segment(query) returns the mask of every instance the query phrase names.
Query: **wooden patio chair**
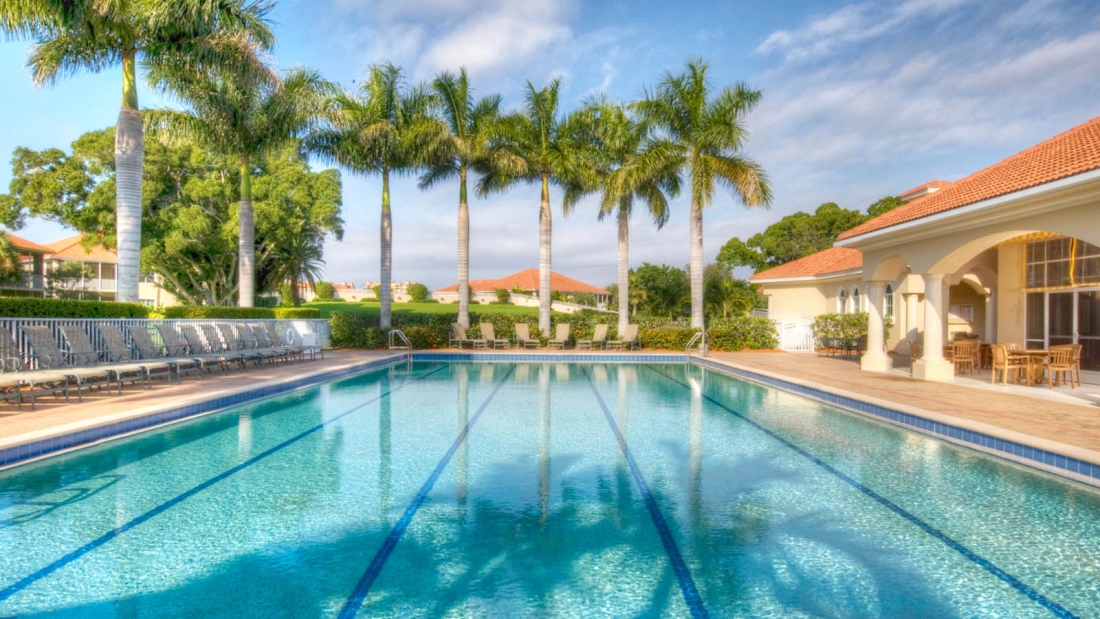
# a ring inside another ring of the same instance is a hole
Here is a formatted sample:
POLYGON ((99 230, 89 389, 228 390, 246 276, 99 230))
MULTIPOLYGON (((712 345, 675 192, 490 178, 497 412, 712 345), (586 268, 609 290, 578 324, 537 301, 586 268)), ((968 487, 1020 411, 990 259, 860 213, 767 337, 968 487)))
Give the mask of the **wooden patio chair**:
POLYGON ((911 374, 913 373, 915 362, 921 358, 923 354, 922 345, 921 341, 918 339, 909 339, 908 341, 910 353, 909 356, 909 369, 911 374))
POLYGON ((1061 384, 1063 376, 1067 380, 1071 388, 1074 388, 1074 381, 1073 377, 1074 367, 1073 360, 1074 352, 1073 345, 1051 347, 1049 356, 1045 366, 1047 376, 1048 388, 1052 388, 1057 384, 1061 384))
POLYGON ((974 354, 974 340, 956 340, 952 345, 951 349, 952 355, 952 360, 954 364, 956 374, 961 373, 964 369, 969 370, 969 374, 973 374, 975 369, 974 354))
POLYGON ((997 372, 1001 371, 1002 385, 1007 385, 1008 373, 1013 373, 1013 383, 1019 382, 1022 371, 1026 371, 1026 360, 1018 357, 1013 357, 1009 355, 1007 346, 1003 344, 991 344, 992 359, 991 384, 995 384, 995 380, 997 376, 997 372))

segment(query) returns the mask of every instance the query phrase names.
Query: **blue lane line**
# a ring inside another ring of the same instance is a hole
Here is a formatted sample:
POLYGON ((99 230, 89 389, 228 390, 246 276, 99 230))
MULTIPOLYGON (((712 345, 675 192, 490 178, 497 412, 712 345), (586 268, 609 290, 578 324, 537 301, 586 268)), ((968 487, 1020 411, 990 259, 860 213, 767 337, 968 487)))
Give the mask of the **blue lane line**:
POLYGON ((178 504, 240 471, 295 443, 330 424, 390 395, 414 381, 423 379, 448 367, 445 365, 420 375, 410 378, 386 392, 360 404, 293 437, 261 453, 186 491, 93 540, 18 581, 0 590, 0 601, 6 600, 16 593, 130 530, 135 528, 178 504))
POLYGON ((605 417, 615 435, 659 535, 678 581, 685 601, 695 619, 704 619, 709 617, 695 583, 666 521, 619 428, 587 370, 582 368, 582 372, 589 383, 599 403, 605 417))
MULTIPOLYGON (((753 426, 853 487, 946 545, 1049 611, 1057 617, 1068 619, 1079 619, 1072 612, 1047 597, 939 530, 891 501, 835 468, 788 440, 759 424, 708 395, 703 394, 703 398, 753 426)), ((654 368, 648 368, 673 382, 690 390, 690 386, 663 372, 654 368)))
POLYGON ((469 420, 431 474, 407 507, 402 517, 393 527, 346 601, 338 616, 339 619, 350 619, 355 616, 362 605, 371 588, 400 539, 453 456, 467 436, 470 430, 507 380, 516 371, 513 365, 469 420))

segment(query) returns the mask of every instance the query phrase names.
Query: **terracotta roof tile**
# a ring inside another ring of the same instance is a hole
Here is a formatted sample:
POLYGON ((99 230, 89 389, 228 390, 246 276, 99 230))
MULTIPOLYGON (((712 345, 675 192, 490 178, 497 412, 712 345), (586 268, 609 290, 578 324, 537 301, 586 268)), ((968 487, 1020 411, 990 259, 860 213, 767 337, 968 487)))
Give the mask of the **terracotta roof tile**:
POLYGON ((899 199, 905 200, 906 197, 926 190, 930 193, 943 189, 952 184, 951 182, 940 180, 935 180, 919 185, 897 195, 899 199))
POLYGON ((84 235, 80 234, 60 240, 45 245, 51 250, 51 258, 62 259, 97 261, 104 262, 118 262, 117 253, 100 245, 96 245, 90 250, 85 250, 81 244, 84 235))
POLYGON ((856 249, 841 247, 833 247, 755 274, 749 277, 751 281, 766 279, 795 278, 819 276, 862 268, 862 252, 856 249))
POLYGON ((906 204, 841 234, 839 239, 847 239, 957 208, 1078 174, 1100 168, 1100 116, 955 182, 945 188, 906 204))
POLYGON ((7 234, 16 248, 34 253, 43 253, 47 254, 52 253, 53 250, 49 247, 41 245, 7 232, 7 234))
MULTIPOLYGON (((500 289, 512 290, 517 287, 522 290, 537 290, 539 286, 539 269, 529 269, 497 279, 475 280, 470 280, 470 287, 475 292, 488 292, 500 289)), ((604 289, 595 287, 555 272, 551 272, 551 290, 563 292, 586 292, 603 295, 610 294, 604 289)), ((438 290, 436 292, 457 292, 458 284, 454 284, 438 290)))

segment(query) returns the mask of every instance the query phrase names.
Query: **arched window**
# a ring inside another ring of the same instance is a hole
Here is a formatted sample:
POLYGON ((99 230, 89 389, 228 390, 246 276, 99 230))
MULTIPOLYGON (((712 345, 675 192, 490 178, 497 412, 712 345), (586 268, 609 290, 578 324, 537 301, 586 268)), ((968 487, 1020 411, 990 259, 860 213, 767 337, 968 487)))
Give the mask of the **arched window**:
POLYGON ((851 313, 858 313, 862 311, 861 300, 861 296, 858 287, 854 288, 853 289, 851 297, 852 304, 851 313))
POLYGON ((894 290, 891 284, 887 284, 885 288, 885 299, 884 303, 885 309, 885 317, 893 317, 895 309, 894 302, 894 290))
POLYGON ((847 291, 843 288, 841 288, 838 295, 837 300, 837 313, 843 314, 848 312, 848 295, 847 291))

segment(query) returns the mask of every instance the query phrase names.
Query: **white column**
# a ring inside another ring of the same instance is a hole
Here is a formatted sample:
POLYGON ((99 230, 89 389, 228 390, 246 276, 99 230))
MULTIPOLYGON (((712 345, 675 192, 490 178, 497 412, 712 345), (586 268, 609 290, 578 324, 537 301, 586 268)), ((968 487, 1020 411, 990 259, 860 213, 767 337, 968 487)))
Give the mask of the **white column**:
POLYGON ((954 367, 952 363, 944 359, 942 351, 944 339, 945 288, 943 283, 944 274, 935 273, 922 275, 925 287, 924 316, 923 358, 916 362, 914 369, 914 377, 926 380, 951 381, 954 376, 954 367))
POLYGON ((891 361, 885 352, 883 311, 882 302, 883 284, 872 282, 866 284, 865 291, 867 302, 868 318, 867 350, 861 359, 861 369, 868 371, 885 372, 889 371, 891 367, 891 361))
POLYGON ((983 341, 990 343, 996 342, 997 333, 996 324, 996 289, 991 289, 989 294, 985 297, 985 331, 982 335, 983 341))

